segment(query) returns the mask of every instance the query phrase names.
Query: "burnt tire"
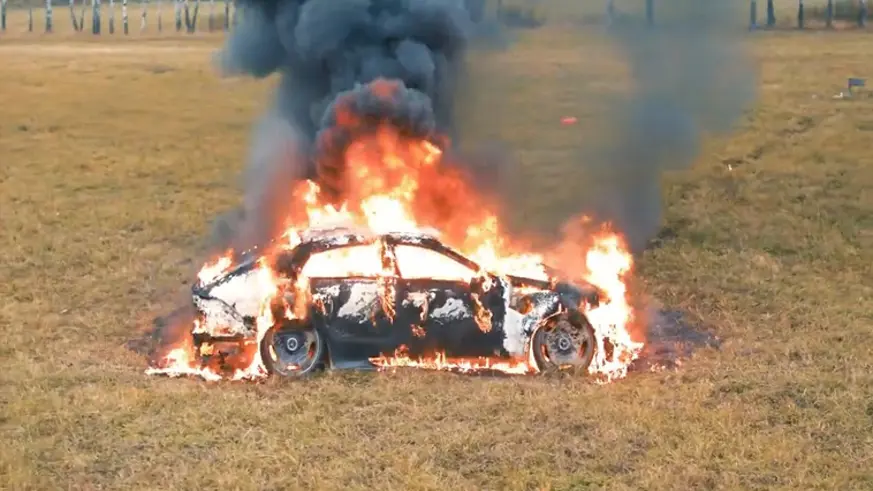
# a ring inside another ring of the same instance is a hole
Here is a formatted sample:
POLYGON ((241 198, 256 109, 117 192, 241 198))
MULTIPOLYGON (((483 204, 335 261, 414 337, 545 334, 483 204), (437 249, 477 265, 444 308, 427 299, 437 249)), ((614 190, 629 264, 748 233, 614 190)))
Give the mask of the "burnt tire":
POLYGON ((261 358, 268 372, 273 373, 286 377, 299 377, 307 375, 321 368, 326 351, 325 341, 319 331, 309 324, 295 323, 286 323, 274 326, 265 333, 260 345, 261 358))
POLYGON ((566 369, 587 370, 594 358, 597 344, 594 329, 583 315, 570 315, 564 314, 550 320, 539 328, 534 334, 531 347, 533 356, 538 368, 544 372, 566 369))

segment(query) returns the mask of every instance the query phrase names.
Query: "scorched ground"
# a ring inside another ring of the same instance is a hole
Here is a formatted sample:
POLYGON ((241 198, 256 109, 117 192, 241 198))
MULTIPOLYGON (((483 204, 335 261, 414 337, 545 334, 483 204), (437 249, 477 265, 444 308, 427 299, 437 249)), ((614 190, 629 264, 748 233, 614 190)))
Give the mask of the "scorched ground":
MULTIPOLYGON (((644 343, 631 337, 630 328, 635 319, 626 285, 633 263, 621 236, 605 226, 595 228, 584 216, 567 224, 563 240, 555 247, 535 253, 526 251, 523 243, 505 236, 485 194, 476 192, 469 178, 456 166, 446 165, 438 141, 411 135, 386 122, 366 121, 367 131, 352 131, 352 136, 321 170, 320 179, 301 181, 288 190, 281 235, 265 247, 243 253, 231 251, 202 267, 192 293, 198 316, 181 337, 167 341, 153 357, 147 374, 192 375, 210 379, 258 379, 271 373, 302 376, 320 367, 384 369, 403 366, 463 371, 492 370, 522 374, 576 366, 607 381, 626 376, 628 365, 639 356, 644 343)), ((346 127, 363 123, 338 109, 346 127)))

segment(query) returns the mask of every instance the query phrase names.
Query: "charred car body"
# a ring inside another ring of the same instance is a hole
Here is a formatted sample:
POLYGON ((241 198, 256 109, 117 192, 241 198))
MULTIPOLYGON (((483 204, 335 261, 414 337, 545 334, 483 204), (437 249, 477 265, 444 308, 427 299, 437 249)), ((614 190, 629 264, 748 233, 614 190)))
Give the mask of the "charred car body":
POLYGON ((265 288, 259 277, 258 257, 243 258, 238 265, 211 281, 195 284, 192 290, 197 316, 193 333, 195 347, 203 363, 225 364, 229 358, 259 351, 267 371, 287 376, 302 375, 320 367, 365 369, 376 367, 371 360, 403 349, 411 357, 442 353, 445 357, 502 359, 532 361, 540 371, 569 366, 587 368, 595 355, 596 343, 594 331, 584 314, 584 306, 596 306, 603 297, 597 287, 486 273, 474 262, 426 233, 391 233, 372 235, 342 229, 309 233, 295 248, 272 255, 272 265, 279 291, 271 302, 273 325, 259 336, 257 323, 265 288))

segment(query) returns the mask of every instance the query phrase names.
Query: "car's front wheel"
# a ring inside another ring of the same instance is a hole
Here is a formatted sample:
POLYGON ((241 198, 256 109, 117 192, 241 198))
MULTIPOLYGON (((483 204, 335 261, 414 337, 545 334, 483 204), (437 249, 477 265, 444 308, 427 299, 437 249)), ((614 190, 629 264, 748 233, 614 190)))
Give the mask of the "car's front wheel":
POLYGON ((549 371, 569 368, 582 370, 587 369, 593 360, 596 350, 596 341, 594 329, 583 315, 573 315, 563 314, 548 321, 538 329, 534 334, 531 347, 534 359, 541 371, 549 371))
POLYGON ((288 322, 274 326, 267 331, 260 345, 261 356, 264 364, 269 372, 288 377, 296 377, 305 375, 317 370, 320 366, 325 353, 325 342, 318 330, 313 326, 309 324, 288 322))

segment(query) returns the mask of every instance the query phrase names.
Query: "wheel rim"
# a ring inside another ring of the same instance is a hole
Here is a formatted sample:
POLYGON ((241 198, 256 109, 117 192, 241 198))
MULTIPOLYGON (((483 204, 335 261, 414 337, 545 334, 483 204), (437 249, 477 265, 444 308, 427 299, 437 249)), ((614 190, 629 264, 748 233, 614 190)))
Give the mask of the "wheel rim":
POLYGON ((558 367, 587 367, 592 361, 596 341, 591 331, 587 326, 577 327, 565 319, 561 319, 551 326, 545 326, 539 334, 537 341, 538 358, 545 363, 558 367))
POLYGON ((274 332, 267 347, 269 356, 273 370, 285 376, 301 375, 309 372, 314 368, 321 356, 322 346, 318 332, 311 328, 303 330, 284 330, 274 332))

